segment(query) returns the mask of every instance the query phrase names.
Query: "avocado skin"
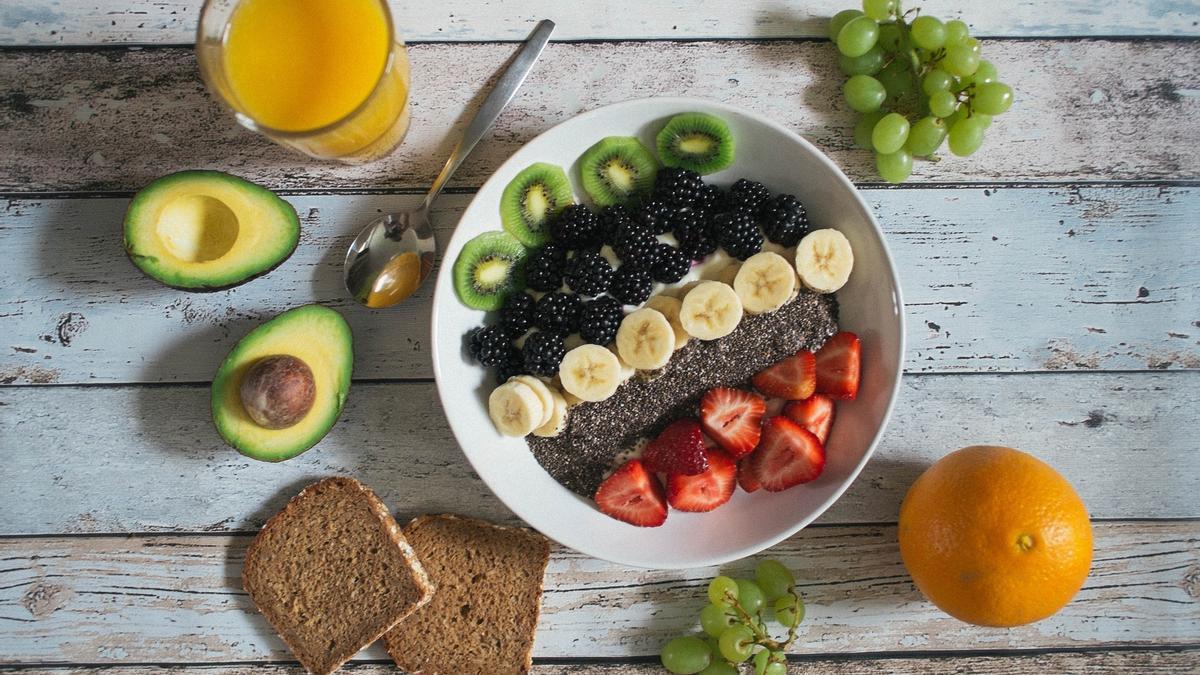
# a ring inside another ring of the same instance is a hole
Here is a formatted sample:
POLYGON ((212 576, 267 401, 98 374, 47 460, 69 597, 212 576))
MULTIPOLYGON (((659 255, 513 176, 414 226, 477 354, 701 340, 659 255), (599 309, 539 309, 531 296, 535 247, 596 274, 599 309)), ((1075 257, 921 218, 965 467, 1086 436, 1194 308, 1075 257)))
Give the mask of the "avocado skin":
POLYGON ((289 259, 298 247, 300 224, 298 215, 293 206, 269 189, 234 175, 215 170, 185 170, 163 176, 151 182, 135 194, 128 205, 123 227, 123 246, 127 257, 144 275, 170 288, 193 293, 211 293, 230 289, 252 281, 273 271, 289 259), (209 181, 213 180, 230 183, 269 202, 284 216, 289 225, 290 244, 284 250, 275 252, 271 263, 246 275, 226 280, 199 280, 195 283, 185 284, 176 283, 167 275, 154 273, 154 267, 140 262, 150 257, 136 253, 134 240, 138 225, 137 218, 144 201, 152 197, 162 189, 171 187, 176 183, 191 181, 209 181))

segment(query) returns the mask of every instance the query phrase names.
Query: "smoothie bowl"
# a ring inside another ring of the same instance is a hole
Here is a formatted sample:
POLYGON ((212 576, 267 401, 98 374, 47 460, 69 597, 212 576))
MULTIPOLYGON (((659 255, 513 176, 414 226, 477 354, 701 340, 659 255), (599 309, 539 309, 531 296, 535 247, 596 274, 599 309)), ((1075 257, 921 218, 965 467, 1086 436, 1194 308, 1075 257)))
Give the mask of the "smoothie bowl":
POLYGON ((879 228, 851 183, 825 155, 783 126, 738 108, 699 99, 655 98, 610 105, 572 118, 532 140, 500 167, 474 198, 447 246, 435 293, 432 327, 437 388, 453 433, 479 476, 513 512, 552 539, 588 555, 641 568, 683 568, 719 564, 758 552, 786 538, 817 518, 845 491, 871 455, 883 431, 899 387, 904 347, 903 306, 895 270, 879 228))

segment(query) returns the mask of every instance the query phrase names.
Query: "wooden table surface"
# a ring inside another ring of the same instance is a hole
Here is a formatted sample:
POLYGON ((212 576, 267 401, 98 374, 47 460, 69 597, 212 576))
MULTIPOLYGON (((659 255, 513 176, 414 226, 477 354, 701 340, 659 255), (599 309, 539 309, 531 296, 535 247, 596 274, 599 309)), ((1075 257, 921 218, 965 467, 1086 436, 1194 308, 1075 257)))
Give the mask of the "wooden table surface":
MULTIPOLYGON (((770 116, 817 143, 863 188, 896 257, 908 302, 909 356, 898 407, 874 459, 844 497, 814 524, 771 551, 797 571, 809 614, 792 659, 794 672, 1198 672, 1200 659, 1200 295, 1200 3, 1163 0, 927 1, 927 13, 966 18, 1018 98, 975 157, 922 164, 899 190, 878 182, 868 153, 850 148, 853 116, 841 99, 834 47, 822 39, 824 16, 852 3, 657 0, 392 3, 410 46, 414 83, 412 132, 392 158, 362 168, 307 161, 241 129, 205 94, 190 46, 199 0, 6 0, 0 4, 0 505, 0 672, 204 673, 297 672, 298 666, 240 589, 242 554, 255 529, 303 484, 329 474, 353 475, 373 486, 400 517, 450 510, 510 523, 516 520, 472 473, 453 440, 434 395, 427 342, 430 286, 399 310, 367 311, 348 301, 340 283, 340 258, 354 232, 375 213, 418 201, 488 81, 539 17, 557 20, 556 39, 510 107, 457 176, 434 217, 444 241, 478 185, 517 147, 553 124, 599 105, 647 95, 697 95, 737 104, 770 116), (970 627, 924 603, 899 561, 894 525, 903 491, 926 465, 955 448, 983 441, 1033 450, 1076 484, 1094 519, 1097 555, 1089 581, 1074 602, 1050 620, 1011 630, 970 627), (222 445, 209 420, 208 382, 231 343, 266 316, 312 300, 338 308, 356 332, 356 380, 343 418, 319 447, 282 465, 251 461, 222 445), (183 168, 223 168, 281 191, 302 216, 302 244, 294 256, 269 276, 233 290, 201 296, 167 289, 140 275, 121 252, 120 222, 130 194, 154 177, 183 168)), ((660 572, 624 568, 555 548, 535 652, 537 673, 653 673, 660 642, 690 628, 712 569, 660 572)), ((347 667, 364 673, 393 671, 382 650, 372 646, 347 667)))

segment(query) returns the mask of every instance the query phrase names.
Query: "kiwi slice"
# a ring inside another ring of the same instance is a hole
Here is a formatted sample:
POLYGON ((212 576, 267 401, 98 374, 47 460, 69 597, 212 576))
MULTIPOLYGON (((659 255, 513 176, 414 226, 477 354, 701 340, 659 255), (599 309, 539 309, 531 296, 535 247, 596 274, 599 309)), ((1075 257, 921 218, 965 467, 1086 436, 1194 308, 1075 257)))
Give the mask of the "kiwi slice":
POLYGON ((651 152, 637 138, 612 136, 604 138, 584 152, 579 162, 583 188, 597 206, 604 207, 619 204, 630 204, 651 191, 658 168, 658 163, 651 152))
POLYGON ((574 202, 571 186, 566 174, 561 167, 546 163, 536 163, 524 169, 513 178, 504 189, 500 202, 500 217, 503 228, 528 248, 538 248, 550 240, 548 222, 563 209, 574 202))
POLYGON ((728 126, 722 119, 703 113, 679 114, 671 118, 655 138, 658 152, 664 166, 689 169, 703 175, 713 173, 729 167, 734 161, 734 141, 728 126))
POLYGON ((509 291, 524 288, 524 266, 528 252, 519 240, 506 232, 490 231, 479 235, 467 242, 455 261, 453 269, 454 288, 463 305, 476 309, 491 311, 499 309, 509 291))

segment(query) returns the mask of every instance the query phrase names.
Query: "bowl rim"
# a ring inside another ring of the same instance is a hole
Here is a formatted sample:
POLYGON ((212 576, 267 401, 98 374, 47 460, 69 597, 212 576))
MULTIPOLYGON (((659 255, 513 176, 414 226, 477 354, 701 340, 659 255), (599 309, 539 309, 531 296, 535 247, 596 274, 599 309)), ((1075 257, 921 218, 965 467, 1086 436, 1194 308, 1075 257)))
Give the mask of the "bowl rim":
MULTIPOLYGON (((879 425, 861 458, 842 483, 811 513, 778 533, 731 553, 677 563, 669 563, 632 556, 613 556, 605 553, 598 544, 565 543, 548 533, 541 533, 562 546, 592 557, 618 564, 647 569, 689 569, 720 565, 756 554, 792 537, 827 511, 856 480, 877 449, 894 411, 904 373, 907 335, 902 289, 894 260, 883 232, 859 190, 834 161, 812 143, 791 129, 759 113, 720 101, 698 97, 653 96, 630 99, 596 107, 561 121, 525 142, 488 176, 462 214, 468 213, 477 196, 514 157, 521 149, 567 124, 653 103, 680 107, 693 106, 740 115, 787 137, 808 151, 833 174, 834 180, 848 188, 855 204, 871 227, 881 247, 886 276, 890 279, 898 324, 896 351, 897 372, 879 425)), ((452 283, 451 273, 439 268, 432 298, 429 329, 435 387, 442 410, 459 449, 485 486, 510 510, 530 527, 538 528, 526 514, 527 510, 514 507, 494 489, 465 450, 454 425, 449 419, 438 340, 439 310, 437 299, 443 294, 442 285, 452 283)), ((443 258, 462 221, 461 215, 448 240, 440 249, 439 263, 445 267, 443 258)))

